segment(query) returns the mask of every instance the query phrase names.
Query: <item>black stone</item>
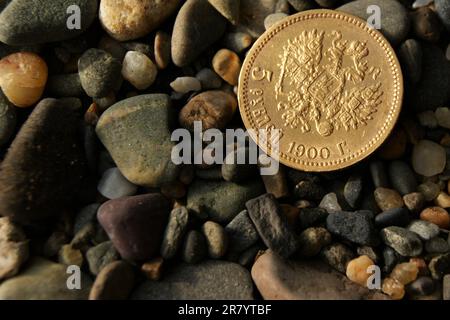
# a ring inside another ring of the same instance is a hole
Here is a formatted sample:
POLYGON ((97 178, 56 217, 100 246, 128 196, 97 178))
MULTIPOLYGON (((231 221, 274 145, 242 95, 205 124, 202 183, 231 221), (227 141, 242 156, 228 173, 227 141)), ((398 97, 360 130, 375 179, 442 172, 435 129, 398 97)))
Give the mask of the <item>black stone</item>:
POLYGON ((406 163, 402 161, 392 161, 389 166, 389 175, 392 186, 402 195, 405 195, 416 191, 418 185, 416 177, 410 166, 406 163))
POLYGON ((375 225, 380 229, 391 226, 406 226, 411 220, 408 210, 404 208, 394 208, 383 212, 379 214, 375 217, 375 225))
POLYGON ((301 230, 307 229, 307 228, 311 227, 316 226, 326 221, 327 216, 328 218, 328 213, 325 209, 319 208, 302 208, 304 209, 300 209, 299 216, 299 225, 301 230))

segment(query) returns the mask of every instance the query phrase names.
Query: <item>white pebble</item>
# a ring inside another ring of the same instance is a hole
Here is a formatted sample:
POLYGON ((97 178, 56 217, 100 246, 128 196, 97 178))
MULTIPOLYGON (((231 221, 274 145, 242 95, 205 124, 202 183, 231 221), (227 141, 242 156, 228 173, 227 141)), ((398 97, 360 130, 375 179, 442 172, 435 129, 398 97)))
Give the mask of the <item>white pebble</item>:
POLYGON ((426 140, 422 140, 414 146, 412 157, 412 164, 415 172, 426 177, 429 177, 437 175, 443 172, 445 168, 446 164, 446 152, 444 148, 440 145, 432 141, 426 140))
POLYGON ((136 194, 138 187, 127 180, 121 173, 118 168, 111 168, 105 171, 98 185, 98 191, 105 197, 109 199, 115 199, 127 196, 131 196, 136 194))
POLYGON ((148 88, 153 84, 156 79, 157 73, 157 68, 148 56, 140 52, 134 51, 128 51, 123 61, 122 76, 133 85, 136 89, 140 90, 144 90, 148 88))
POLYGON ((439 108, 435 111, 435 115, 437 120, 438 125, 444 128, 450 129, 450 110, 447 108, 439 108))
POLYGON ((427 6, 433 2, 435 0, 417 0, 413 3, 412 8, 415 9, 422 7, 427 6))
POLYGON ((279 21, 280 21, 288 16, 287 14, 283 13, 274 13, 267 16, 264 21, 264 25, 266 30, 279 21))
POLYGON ((187 93, 193 91, 200 91, 202 88, 200 81, 196 78, 192 77, 177 77, 170 85, 173 90, 179 93, 187 93))
POLYGON ((425 111, 420 113, 417 115, 419 122, 421 125, 421 126, 429 128, 435 128, 439 125, 438 124, 436 117, 435 112, 428 110, 430 111, 425 111))

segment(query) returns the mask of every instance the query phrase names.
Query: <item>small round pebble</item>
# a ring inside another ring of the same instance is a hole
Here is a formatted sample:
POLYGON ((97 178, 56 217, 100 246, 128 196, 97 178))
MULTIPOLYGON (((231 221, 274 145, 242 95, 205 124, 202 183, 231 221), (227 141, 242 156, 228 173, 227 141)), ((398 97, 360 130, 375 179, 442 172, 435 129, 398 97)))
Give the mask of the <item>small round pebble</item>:
POLYGON ((283 13, 274 13, 267 16, 264 21, 264 26, 266 30, 267 30, 276 23, 282 20, 288 16, 287 14, 283 13))
POLYGON ((299 251, 300 255, 307 257, 312 257, 318 255, 322 248, 330 244, 332 240, 331 234, 324 228, 320 227, 315 228, 309 228, 305 230, 300 234, 299 239, 300 250, 299 251))
POLYGON ((440 207, 431 207, 425 209, 421 212, 420 217, 421 219, 432 223, 440 227, 440 228, 447 229, 450 227, 450 217, 448 211, 440 207))
POLYGON ((98 191, 105 197, 109 199, 117 199, 126 196, 131 196, 137 193, 138 187, 127 180, 122 174, 118 168, 111 168, 105 171, 98 185, 98 191))
POLYGON ((157 68, 147 55, 137 51, 128 51, 125 56, 124 61, 123 59, 122 74, 123 78, 131 83, 136 89, 140 90, 144 90, 148 88, 153 84, 156 79, 157 73, 157 68))
POLYGON ((422 193, 418 192, 412 192, 414 193, 407 194, 403 196, 403 200, 407 209, 411 211, 413 213, 419 213, 423 208, 425 204, 425 198, 422 193))
POLYGON ((444 192, 440 192, 436 198, 434 200, 435 204, 440 207, 443 208, 450 208, 450 195, 444 192))
POLYGON ((81 267, 83 263, 83 256, 80 250, 73 248, 72 245, 68 244, 67 245, 63 245, 60 250, 58 255, 58 259, 61 264, 70 265, 75 265, 81 267))
POLYGON ((174 81, 170 83, 170 85, 174 91, 180 93, 184 94, 193 91, 200 91, 202 88, 201 82, 198 79, 194 77, 179 77, 174 80, 174 81))
POLYGON ((228 123, 232 119, 233 115, 237 108, 238 103, 236 97, 232 94, 224 91, 214 90, 204 92, 196 96, 187 103, 182 109, 179 114, 179 121, 182 126, 183 127, 192 131, 194 130, 194 123, 197 121, 201 121, 203 130, 214 128, 219 129, 224 129, 228 123))
POLYGON ((388 277, 384 279, 382 286, 382 292, 386 294, 392 298, 390 299, 396 300, 402 300, 405 294, 405 289, 403 284, 396 280, 388 277))
POLYGON ((374 194, 375 200, 377 204, 381 210, 385 211, 396 208, 400 208, 404 206, 403 200, 401 196, 396 190, 385 188, 380 187, 376 189, 375 188, 374 194))
POLYGON ((435 111, 435 113, 438 125, 444 128, 449 129, 450 129, 450 112, 449 108, 443 107, 441 108, 437 108, 435 111))
POLYGON ((208 249, 208 253, 210 258, 215 259, 219 259, 225 255, 228 247, 228 239, 227 234, 224 228, 220 225, 211 221, 207 221, 202 227, 202 231, 205 237, 208 249))
POLYGON ((352 281, 361 285, 361 286, 367 287, 367 282, 372 273, 367 271, 369 267, 374 265, 374 263, 368 256, 364 255, 350 261, 347 266, 346 273, 347 277, 352 281))
POLYGON ((0 86, 4 94, 12 104, 18 107, 25 108, 30 107, 39 101, 44 91, 48 77, 48 68, 46 62, 39 56, 33 53, 24 52, 22 53, 15 53, 5 57, 0 60, 0 86))
POLYGON ((429 177, 439 174, 443 172, 446 164, 446 153, 444 148, 438 144, 432 141, 428 140, 422 140, 414 146, 412 157, 412 164, 415 172, 424 176, 429 177))
POLYGON ((230 50, 226 49, 220 49, 215 55, 212 62, 213 68, 216 73, 224 80, 232 86, 236 86, 238 83, 239 74, 241 69, 241 62, 239 56, 234 52, 230 50))

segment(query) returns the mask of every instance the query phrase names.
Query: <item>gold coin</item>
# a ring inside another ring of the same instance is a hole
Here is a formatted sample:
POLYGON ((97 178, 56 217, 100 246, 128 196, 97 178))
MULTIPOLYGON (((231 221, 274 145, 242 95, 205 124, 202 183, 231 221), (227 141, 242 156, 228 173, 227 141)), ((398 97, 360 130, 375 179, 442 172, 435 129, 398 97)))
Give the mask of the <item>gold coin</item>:
POLYGON ((403 81, 400 65, 393 49, 381 33, 368 25, 366 21, 345 13, 329 10, 311 10, 287 17, 266 31, 253 45, 244 62, 239 81, 239 108, 245 125, 252 137, 264 151, 273 156, 270 144, 258 143, 258 131, 278 129, 280 133, 278 156, 281 163, 293 168, 306 171, 330 171, 345 168, 360 161, 376 150, 390 134, 398 118, 401 108, 403 93, 403 81))

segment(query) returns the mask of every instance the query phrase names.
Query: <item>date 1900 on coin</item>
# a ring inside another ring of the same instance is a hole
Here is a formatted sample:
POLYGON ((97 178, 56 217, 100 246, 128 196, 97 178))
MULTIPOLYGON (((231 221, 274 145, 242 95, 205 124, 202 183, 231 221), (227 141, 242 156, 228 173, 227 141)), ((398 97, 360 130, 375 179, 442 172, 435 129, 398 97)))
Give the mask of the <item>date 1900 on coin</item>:
POLYGON ((360 161, 376 150, 390 134, 400 113, 403 94, 403 80, 399 63, 393 49, 380 32, 370 27, 366 21, 344 13, 328 10, 310 10, 291 16, 278 23, 265 32, 255 43, 247 56, 240 75, 239 90, 240 111, 246 128, 264 151, 273 156, 270 143, 259 144, 257 134, 264 129, 268 132, 279 129, 277 157, 281 163, 293 168, 306 171, 330 171, 345 168, 360 161))

